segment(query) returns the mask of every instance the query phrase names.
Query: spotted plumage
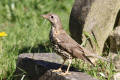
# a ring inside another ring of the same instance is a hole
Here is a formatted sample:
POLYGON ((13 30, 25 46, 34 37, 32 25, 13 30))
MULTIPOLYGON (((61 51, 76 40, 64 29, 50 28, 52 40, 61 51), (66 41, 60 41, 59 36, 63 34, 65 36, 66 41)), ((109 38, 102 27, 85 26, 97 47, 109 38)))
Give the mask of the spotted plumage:
POLYGON ((59 41, 56 37, 55 32, 55 31, 52 27, 49 34, 49 37, 52 47, 57 54, 61 56, 64 60, 71 58, 71 55, 63 49, 62 48, 62 47, 58 45, 59 41))
MULTIPOLYGON (((48 14, 44 15, 42 15, 44 18, 48 19, 51 23, 51 28, 49 36, 50 40, 51 43, 53 47, 57 54, 61 56, 64 60, 63 64, 61 66, 58 70, 54 70, 55 72, 57 71, 61 71, 61 68, 62 66, 65 62, 67 59, 69 62, 68 67, 66 72, 61 74, 65 75, 68 74, 69 74, 69 68, 71 64, 73 58, 76 58, 81 59, 88 62, 94 66, 94 65, 86 55, 85 53, 89 53, 89 51, 88 51, 82 47, 74 40, 63 30, 61 22, 59 18, 56 14, 48 14)), ((95 55, 91 53, 88 55, 95 57, 102 58, 102 59, 104 58, 95 55)))

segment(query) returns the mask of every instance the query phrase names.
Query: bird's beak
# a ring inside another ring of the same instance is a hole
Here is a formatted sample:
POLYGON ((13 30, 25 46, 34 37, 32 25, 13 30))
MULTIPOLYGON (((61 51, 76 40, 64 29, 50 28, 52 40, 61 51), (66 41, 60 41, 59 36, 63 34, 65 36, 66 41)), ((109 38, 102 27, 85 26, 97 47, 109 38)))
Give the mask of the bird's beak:
POLYGON ((43 18, 48 19, 48 15, 41 15, 43 18))

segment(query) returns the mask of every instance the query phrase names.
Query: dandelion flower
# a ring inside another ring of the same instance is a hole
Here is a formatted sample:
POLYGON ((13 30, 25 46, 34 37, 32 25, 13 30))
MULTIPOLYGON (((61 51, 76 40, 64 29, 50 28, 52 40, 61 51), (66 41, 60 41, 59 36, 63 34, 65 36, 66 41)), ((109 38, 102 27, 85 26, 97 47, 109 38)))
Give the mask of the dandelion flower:
POLYGON ((4 32, 0 32, 0 37, 8 36, 6 35, 8 34, 4 32))

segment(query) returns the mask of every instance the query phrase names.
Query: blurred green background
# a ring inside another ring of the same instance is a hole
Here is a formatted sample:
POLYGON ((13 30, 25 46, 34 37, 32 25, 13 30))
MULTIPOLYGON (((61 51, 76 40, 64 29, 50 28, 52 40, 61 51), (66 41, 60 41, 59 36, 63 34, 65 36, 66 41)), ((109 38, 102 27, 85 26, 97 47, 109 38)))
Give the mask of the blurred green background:
MULTIPOLYGON (((73 3, 74 3, 74 0, 0 0, 0 32, 4 31, 5 32, 9 35, 6 37, 0 37, 0 61, 0 80, 13 80, 14 76, 13 74, 16 68, 16 63, 18 55, 22 53, 31 53, 48 52, 52 52, 51 46, 50 46, 48 37, 50 28, 50 24, 47 20, 43 19, 40 15, 50 13, 54 13, 59 15, 60 17, 64 28, 67 32, 69 35, 69 29, 68 31, 69 23, 69 18, 73 3)), ((92 67, 92 68, 88 66, 79 60, 73 60, 72 66, 73 66, 79 69, 80 71, 85 72, 101 80, 110 80, 113 76, 114 72, 114 66, 105 62, 98 61, 96 67, 92 67), (106 77, 100 75, 100 73, 104 75, 105 74, 107 75, 107 79, 106 78, 106 77)))
POLYGON ((54 13, 59 15, 61 19, 64 26, 64 28, 68 33, 69 18, 71 10, 74 0, 0 0, 0 32, 4 31, 9 35, 6 37, 4 37, 0 39, 2 43, 2 51, 0 54, 0 79, 12 80, 14 71, 15 71, 16 66, 16 62, 18 55, 19 54, 27 52, 35 52, 33 53, 42 52, 51 52, 52 50, 49 45, 49 41, 48 37, 50 28, 50 24, 47 20, 43 19, 40 15, 48 13, 54 13))

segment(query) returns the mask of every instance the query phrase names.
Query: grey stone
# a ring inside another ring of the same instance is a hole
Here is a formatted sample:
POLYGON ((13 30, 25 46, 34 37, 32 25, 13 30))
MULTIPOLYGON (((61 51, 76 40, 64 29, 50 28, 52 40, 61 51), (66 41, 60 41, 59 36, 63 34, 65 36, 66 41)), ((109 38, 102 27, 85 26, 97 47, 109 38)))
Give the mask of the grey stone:
POLYGON ((110 44, 109 42, 110 46, 110 48, 109 57, 110 55, 112 59, 114 64, 115 64, 116 68, 116 71, 120 71, 120 55, 117 53, 120 53, 120 26, 117 26, 111 33, 109 37, 110 44))
POLYGON ((117 26, 111 33, 109 37, 110 37, 110 52, 117 53, 117 51, 120 51, 120 26, 117 26))
MULTIPOLYGON (((18 58, 16 71, 15 74, 16 75, 20 75, 18 76, 17 76, 13 79, 20 80, 21 80, 22 76, 25 75, 25 78, 23 79, 34 80, 98 80, 85 73, 81 72, 80 72, 76 69, 72 67, 70 69, 71 75, 61 76, 59 72, 52 72, 52 69, 56 69, 60 66, 62 62, 62 58, 56 54, 52 53, 43 53, 37 54, 39 53, 34 53, 34 55, 31 53, 28 53, 24 54, 20 54, 18 58)), ((67 67, 65 64, 63 67, 63 69, 64 71, 67 67)))
POLYGON ((114 80, 120 80, 120 72, 115 74, 114 75, 114 80))
POLYGON ((104 48, 104 44, 106 41, 109 35, 115 26, 120 25, 119 23, 120 21, 120 0, 75 0, 75 2, 72 9, 70 19, 70 32, 72 36, 77 42, 81 43, 83 41, 87 40, 86 45, 85 47, 90 50, 94 52, 95 53, 102 54, 103 48, 104 48), (95 41, 90 38, 87 41, 88 35, 87 37, 84 33, 86 32, 90 34, 90 36, 94 37, 95 41))
POLYGON ((69 28, 69 32, 70 30, 71 35, 78 43, 82 43, 82 35, 83 29, 85 22, 86 18, 88 14, 92 4, 94 1, 95 0, 75 0, 75 2, 72 9, 70 17, 69 26, 70 24, 69 28))

